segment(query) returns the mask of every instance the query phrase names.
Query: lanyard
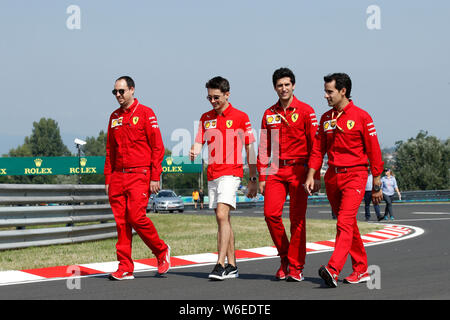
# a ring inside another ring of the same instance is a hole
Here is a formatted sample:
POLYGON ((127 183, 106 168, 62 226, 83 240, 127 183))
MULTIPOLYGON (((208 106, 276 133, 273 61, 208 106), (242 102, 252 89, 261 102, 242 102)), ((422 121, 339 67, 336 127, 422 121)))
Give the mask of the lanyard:
POLYGON ((342 115, 343 111, 343 110, 339 112, 338 113, 335 119, 334 116, 334 111, 335 113, 334 109, 332 112, 332 116, 331 125, 332 127, 336 126, 341 132, 345 132, 344 131, 337 123, 337 119, 342 115))
MULTIPOLYGON (((272 110, 272 112, 276 113, 276 115, 280 116, 280 118, 287 124, 288 128, 290 125, 287 119, 281 114, 276 111, 274 107, 272 110)), ((288 116, 293 114, 294 112, 295 114, 296 109, 295 107, 294 109, 288 116)))

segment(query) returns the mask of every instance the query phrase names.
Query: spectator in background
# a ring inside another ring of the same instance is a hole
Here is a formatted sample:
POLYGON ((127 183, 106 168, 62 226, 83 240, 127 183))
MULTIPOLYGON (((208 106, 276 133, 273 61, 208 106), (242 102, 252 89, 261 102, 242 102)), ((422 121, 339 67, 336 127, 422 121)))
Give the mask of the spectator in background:
POLYGON ((194 190, 192 194, 192 198, 194 203, 195 209, 197 209, 197 205, 199 198, 199 192, 196 190, 194 190))
POLYGON ((394 220, 392 205, 394 194, 396 191, 400 201, 401 199, 401 194, 398 187, 395 177, 393 173, 390 169, 384 169, 385 175, 381 180, 382 186, 383 198, 386 203, 385 213, 384 216, 379 218, 379 221, 385 219, 383 220, 388 220, 390 215, 390 220, 394 220))
POLYGON ((200 189, 199 195, 199 199, 200 207, 202 210, 204 206, 204 194, 203 189, 200 189))
MULTIPOLYGON (((370 204, 372 200, 373 177, 369 169, 369 173, 365 190, 364 200, 365 202, 365 220, 368 221, 370 220, 370 204)), ((373 205, 378 221, 380 221, 381 214, 380 213, 380 209, 379 205, 374 203, 373 205)))

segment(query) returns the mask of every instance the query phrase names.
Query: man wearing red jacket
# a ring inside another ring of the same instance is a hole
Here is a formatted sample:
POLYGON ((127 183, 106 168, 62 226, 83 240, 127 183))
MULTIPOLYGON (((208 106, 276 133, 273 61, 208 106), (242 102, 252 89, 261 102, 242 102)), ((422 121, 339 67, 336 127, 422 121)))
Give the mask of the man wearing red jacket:
MULTIPOLYGON (((278 280, 303 281, 302 271, 304 266, 306 253, 306 229, 305 220, 308 196, 303 187, 306 177, 307 165, 318 123, 313 108, 297 99, 293 93, 295 86, 295 76, 289 68, 280 68, 273 73, 273 82, 274 88, 279 98, 278 102, 266 110, 263 116, 257 162, 260 192, 264 194, 264 214, 268 228, 281 260, 281 265, 275 276, 278 280), (282 210, 288 194, 290 198, 290 206, 291 238, 289 242, 282 220, 282 210)), ((320 179, 319 171, 315 179, 320 179)), ((320 180, 315 186, 320 187, 320 180)))
POLYGON ((327 196, 333 211, 337 217, 337 231, 334 251, 327 265, 320 267, 319 274, 329 287, 336 287, 338 282, 338 276, 345 264, 348 254, 352 257, 353 273, 343 280, 348 283, 357 283, 369 281, 367 257, 357 224, 356 216, 365 192, 365 187, 368 175, 368 160, 374 177, 372 196, 374 204, 380 203, 382 197, 380 176, 383 169, 383 161, 375 127, 371 116, 365 111, 354 105, 350 98, 351 88, 351 78, 345 73, 336 73, 324 77, 325 85, 325 96, 331 109, 322 115, 310 159, 308 175, 305 184, 305 190, 310 193, 315 183, 313 177, 315 173, 320 170, 325 152, 328 156, 328 169, 325 175, 325 181, 327 196))
POLYGON ((141 104, 134 98, 135 86, 134 82, 129 76, 123 76, 116 80, 113 93, 121 107, 112 113, 109 119, 106 152, 106 157, 104 170, 106 190, 115 219, 118 236, 116 247, 119 264, 118 270, 110 275, 110 280, 118 280, 133 279, 134 264, 131 257, 132 239, 132 228, 136 231, 157 258, 158 264, 158 273, 162 274, 167 272, 170 266, 170 247, 159 238, 157 231, 151 220, 145 215, 150 193, 157 193, 160 188, 161 163, 164 156, 164 147, 156 116, 152 109, 141 104))

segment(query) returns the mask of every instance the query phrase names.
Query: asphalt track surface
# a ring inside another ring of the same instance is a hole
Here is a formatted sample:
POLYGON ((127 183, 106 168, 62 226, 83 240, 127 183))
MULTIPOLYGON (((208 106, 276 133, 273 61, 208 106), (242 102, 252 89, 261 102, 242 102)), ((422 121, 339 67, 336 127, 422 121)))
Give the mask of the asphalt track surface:
MULTIPOLYGON (((369 265, 378 267, 380 276, 375 288, 370 288, 365 284, 352 285, 343 283, 342 279, 351 273, 351 265, 349 257, 341 274, 337 289, 326 287, 317 272, 320 265, 326 264, 332 252, 307 254, 304 272, 305 281, 298 282, 274 281, 274 275, 279 265, 279 258, 271 258, 258 260, 238 261, 239 278, 222 281, 209 281, 208 275, 214 266, 210 264, 197 266, 172 268, 165 276, 157 276, 154 271, 135 273, 135 279, 127 281, 110 281, 104 276, 81 278, 78 288, 69 289, 68 280, 57 280, 0 287, 0 299, 65 300, 124 300, 135 299, 175 301, 180 305, 187 301, 199 303, 203 301, 241 301, 296 300, 407 300, 450 299, 450 258, 449 254, 450 210, 450 203, 400 204, 394 203, 395 218, 394 224, 419 227, 425 230, 422 235, 410 239, 366 247, 369 265)), ((308 218, 323 219, 330 219, 330 208, 325 205, 315 205, 308 208, 308 218)), ((262 216, 262 211, 259 207, 250 209, 239 209, 234 215, 262 216)), ((364 220, 364 207, 359 208, 358 220, 364 220)), ((372 206, 372 219, 375 220, 372 206)), ((203 212, 198 214, 212 214, 203 212)))

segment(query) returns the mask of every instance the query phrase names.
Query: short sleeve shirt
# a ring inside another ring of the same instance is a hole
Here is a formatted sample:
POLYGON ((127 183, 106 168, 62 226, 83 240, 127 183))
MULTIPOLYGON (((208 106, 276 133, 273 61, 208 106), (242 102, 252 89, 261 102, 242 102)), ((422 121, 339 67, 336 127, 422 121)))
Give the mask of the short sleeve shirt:
POLYGON ((207 179, 210 181, 225 175, 230 175, 239 177, 243 177, 243 158, 242 156, 243 146, 253 143, 255 139, 252 131, 252 127, 248 115, 230 105, 219 115, 214 109, 203 114, 200 119, 199 128, 195 142, 203 144, 208 143, 208 162, 207 179))

